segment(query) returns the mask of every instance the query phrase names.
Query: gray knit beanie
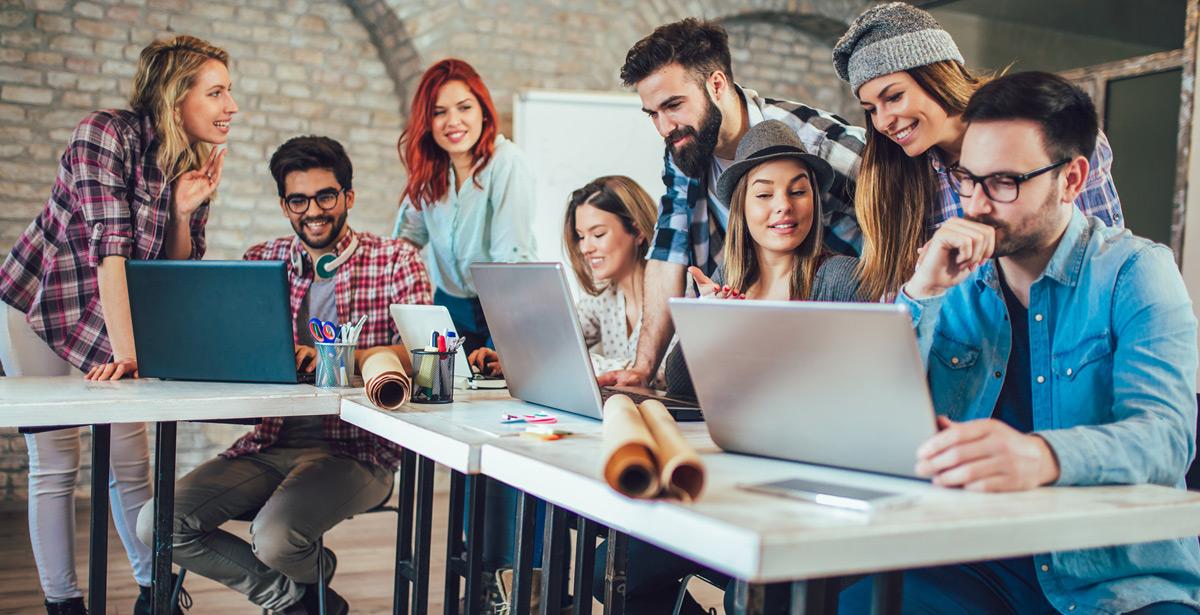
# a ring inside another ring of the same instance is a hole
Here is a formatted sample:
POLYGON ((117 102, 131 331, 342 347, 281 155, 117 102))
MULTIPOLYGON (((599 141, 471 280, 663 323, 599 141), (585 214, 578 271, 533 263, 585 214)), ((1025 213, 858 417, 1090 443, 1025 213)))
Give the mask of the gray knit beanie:
POLYGON ((964 64, 963 57, 951 37, 928 12, 903 2, 893 2, 873 7, 862 13, 851 25, 834 47, 833 54, 835 68, 840 78, 850 83, 855 96, 863 83, 880 76, 941 61, 954 60, 964 64))

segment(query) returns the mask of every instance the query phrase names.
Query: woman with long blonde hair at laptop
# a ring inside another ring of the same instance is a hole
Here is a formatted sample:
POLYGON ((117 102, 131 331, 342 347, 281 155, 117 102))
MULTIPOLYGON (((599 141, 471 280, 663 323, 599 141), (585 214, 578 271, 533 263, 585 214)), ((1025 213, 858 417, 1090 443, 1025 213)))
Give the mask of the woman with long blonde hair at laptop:
MULTIPOLYGON (((0 327, 0 360, 8 376, 60 376, 80 369, 89 380, 115 380, 138 375, 124 266, 127 259, 201 259, 206 249, 204 230, 210 201, 220 181, 225 152, 214 147, 227 141, 231 121, 238 108, 232 97, 227 52, 195 37, 181 35, 151 43, 141 51, 128 110, 99 110, 79 122, 62 156, 56 181, 44 209, 20 236, 0 271, 0 295, 4 312, 0 327)), ((29 521, 32 546, 49 614, 86 614, 75 570, 74 493, 81 459, 78 427, 25 434, 29 455, 29 521)), ((133 612, 150 614, 151 552, 135 535, 137 512, 151 497, 147 433, 144 422, 111 425, 112 514, 141 592, 133 612)))
MULTIPOLYGON (((565 249, 583 294, 576 306, 585 341, 591 352, 591 359, 596 374, 626 368, 635 360, 641 321, 645 259, 656 216, 656 207, 651 197, 633 179, 623 176, 603 176, 572 192, 565 216, 563 233, 565 249)), ((488 348, 481 348, 470 355, 470 363, 493 374, 502 373, 496 352, 488 348)))

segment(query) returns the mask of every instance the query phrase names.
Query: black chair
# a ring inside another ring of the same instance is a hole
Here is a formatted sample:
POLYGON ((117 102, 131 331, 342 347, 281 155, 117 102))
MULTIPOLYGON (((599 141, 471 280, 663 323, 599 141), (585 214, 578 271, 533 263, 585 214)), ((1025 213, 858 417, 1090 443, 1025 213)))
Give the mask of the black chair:
MULTIPOLYGON (((323 557, 318 557, 318 599, 320 615, 326 615, 326 577, 323 557)), ((388 504, 395 490, 395 480, 392 486, 382 503, 361 513, 366 514, 385 512, 401 513, 399 508, 388 504)), ((170 604, 178 604, 179 595, 187 570, 181 567, 179 573, 178 578, 174 586, 170 604)), ((254 509, 232 519, 236 521, 251 522, 259 511, 254 509)), ((323 553, 323 535, 317 539, 318 553, 323 553)), ((269 609, 263 608, 262 615, 269 615, 269 609)), ((354 518, 353 514, 345 520, 354 518)))

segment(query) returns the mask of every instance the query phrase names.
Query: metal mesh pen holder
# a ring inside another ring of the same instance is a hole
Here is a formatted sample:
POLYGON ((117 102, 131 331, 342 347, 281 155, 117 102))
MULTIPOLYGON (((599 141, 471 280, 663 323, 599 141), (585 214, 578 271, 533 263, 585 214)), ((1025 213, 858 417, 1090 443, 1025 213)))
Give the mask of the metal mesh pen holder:
POLYGON ((451 403, 453 399, 455 352, 443 352, 420 350, 412 350, 413 372, 415 376, 413 382, 411 401, 419 403, 451 403))
POLYGON ((318 342, 314 344, 317 352, 317 359, 315 381, 315 386, 328 388, 351 387, 355 371, 355 344, 318 342))

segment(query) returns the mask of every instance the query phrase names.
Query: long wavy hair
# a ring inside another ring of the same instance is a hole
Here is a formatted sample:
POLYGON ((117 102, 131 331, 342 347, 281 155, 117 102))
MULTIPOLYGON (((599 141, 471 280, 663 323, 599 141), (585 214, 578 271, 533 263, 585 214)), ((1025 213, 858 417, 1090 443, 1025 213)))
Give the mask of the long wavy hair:
POLYGON ((156 159, 157 165, 167 179, 168 185, 183 173, 200 168, 205 162, 213 148, 210 144, 202 142, 191 143, 178 116, 178 108, 194 83, 195 77, 208 61, 215 60, 228 67, 229 53, 196 36, 180 35, 165 40, 155 40, 141 51, 129 101, 132 111, 150 117, 159 143, 156 159))
MULTIPOLYGON (((875 129, 870 114, 865 114, 866 143, 858 176, 855 197, 856 214, 865 241, 859 268, 861 296, 874 300, 894 294, 912 274, 916 266, 918 249, 926 240, 926 217, 938 190, 936 178, 926 156, 908 157, 901 147, 875 129)), ((943 61, 907 70, 920 87, 951 117, 962 115, 971 96, 988 78, 974 75, 958 61, 943 61)))
POLYGON ((408 171, 408 183, 403 195, 418 209, 441 200, 449 190, 448 174, 450 163, 449 154, 435 143, 432 133, 432 121, 437 96, 442 86, 451 81, 462 81, 478 100, 483 114, 483 122, 480 137, 472 149, 473 181, 479 187, 479 182, 475 174, 489 163, 494 153, 498 126, 497 113, 489 91, 480 76, 470 64, 458 59, 450 58, 435 63, 423 74, 413 98, 408 121, 398 140, 397 147, 401 161, 408 171))
MULTIPOLYGON (((756 165, 741 176, 731 196, 728 226, 724 249, 725 284, 744 293, 760 279, 761 271, 758 260, 757 244, 750 234, 745 218, 745 203, 748 195, 749 177, 760 165, 756 165)), ((804 165, 810 181, 810 193, 813 200, 812 223, 806 238, 794 251, 795 263, 790 284, 790 300, 807 300, 811 295, 824 248, 823 241, 822 205, 816 178, 808 167, 804 165)))
POLYGON ((606 286, 598 285, 579 247, 579 240, 576 234, 576 212, 580 206, 589 205, 617 216, 626 232, 636 236, 640 234, 642 239, 636 258, 639 267, 644 266, 644 258, 649 250, 657 212, 656 205, 648 193, 635 181, 625 176, 602 176, 573 192, 567 206, 563 230, 564 243, 575 274, 582 288, 591 295, 599 295, 606 286))

